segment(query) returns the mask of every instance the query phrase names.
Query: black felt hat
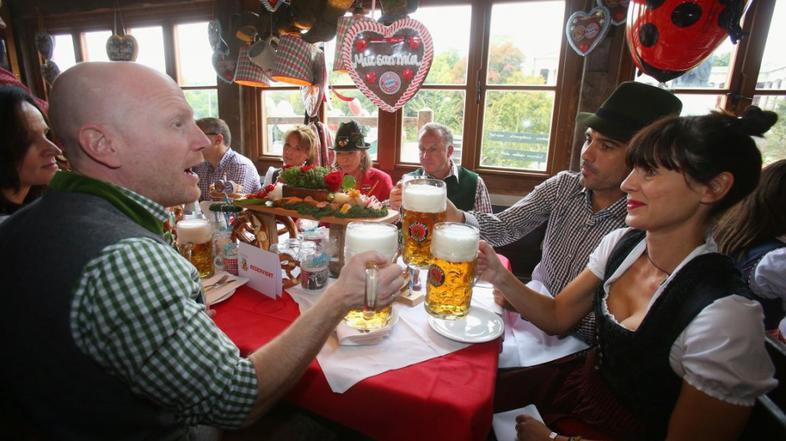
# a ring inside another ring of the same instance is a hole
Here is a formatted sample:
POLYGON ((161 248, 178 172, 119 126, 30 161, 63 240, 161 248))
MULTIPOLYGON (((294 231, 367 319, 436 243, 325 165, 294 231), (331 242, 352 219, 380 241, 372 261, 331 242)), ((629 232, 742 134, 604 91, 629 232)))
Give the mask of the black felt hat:
POLYGON ((660 88, 637 82, 626 82, 619 85, 595 113, 580 112, 577 119, 579 123, 598 131, 604 135, 620 141, 627 142, 632 138, 634 134, 644 127, 663 117, 670 116, 678 116, 682 108, 682 103, 673 93, 660 88))
POLYGON ((335 140, 335 145, 331 148, 336 151, 344 151, 365 150, 369 148, 370 144, 366 143, 360 127, 354 120, 341 124, 336 133, 335 140))

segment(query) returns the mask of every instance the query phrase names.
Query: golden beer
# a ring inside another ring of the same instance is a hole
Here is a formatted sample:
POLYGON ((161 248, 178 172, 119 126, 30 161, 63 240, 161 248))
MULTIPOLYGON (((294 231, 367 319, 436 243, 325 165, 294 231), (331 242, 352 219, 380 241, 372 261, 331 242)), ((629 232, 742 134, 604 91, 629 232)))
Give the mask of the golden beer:
POLYGON ((479 234, 476 228, 468 225, 455 223, 441 223, 436 225, 431 244, 432 261, 428 271, 428 282, 425 303, 426 311, 433 316, 444 319, 456 319, 466 316, 470 310, 470 306, 476 266, 479 234))
POLYGON ((213 261, 212 230, 208 219, 196 219, 186 219, 182 220, 176 224, 177 242, 178 249, 182 255, 188 259, 197 269, 201 278, 207 278, 213 276, 214 272, 213 261))
MULTIPOLYGON (((346 262, 354 255, 368 251, 375 251, 383 256, 390 262, 394 261, 398 253, 398 232, 396 227, 391 224, 367 222, 351 222, 346 228, 344 255, 346 262)), ((355 329, 369 331, 379 329, 388 325, 391 316, 392 306, 388 306, 381 308, 376 308, 377 266, 374 262, 366 262, 366 276, 365 303, 364 307, 350 310, 344 319, 347 325, 355 329)))
POLYGON ((447 199, 446 187, 443 181, 431 179, 415 179, 405 182, 402 197, 403 258, 407 264, 414 267, 425 268, 429 266, 431 241, 434 225, 445 220, 446 215, 447 199))

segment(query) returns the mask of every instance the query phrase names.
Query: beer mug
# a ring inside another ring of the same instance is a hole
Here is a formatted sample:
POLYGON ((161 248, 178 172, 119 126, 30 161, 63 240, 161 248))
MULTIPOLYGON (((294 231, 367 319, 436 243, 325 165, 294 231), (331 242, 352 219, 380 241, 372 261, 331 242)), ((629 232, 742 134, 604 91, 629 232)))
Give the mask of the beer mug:
POLYGON ((431 252, 432 258, 428 273, 428 279, 425 306, 427 313, 442 319, 456 319, 466 316, 469 312, 478 251, 479 233, 478 229, 469 225, 458 223, 445 222, 436 224, 431 242, 431 252))
MULTIPOLYGON (((368 251, 375 251, 382 255, 388 262, 394 262, 398 253, 398 231, 395 225, 383 223, 367 222, 350 222, 346 228, 344 254, 346 262, 354 255, 368 251)), ((377 267, 375 262, 369 261, 366 265, 365 303, 364 307, 350 310, 344 319, 348 326, 363 331, 370 331, 382 328, 388 325, 391 316, 392 306, 388 305, 382 308, 377 308, 376 290, 377 286, 377 267)))
POLYGON ((434 224, 445 221, 447 204, 447 193, 444 181, 432 179, 412 179, 404 183, 401 210, 403 238, 403 259, 410 267, 427 268, 430 260, 430 246, 434 224))
POLYGON ((178 251, 196 267, 201 278, 207 278, 213 276, 214 272, 213 261, 212 230, 210 223, 206 218, 195 218, 183 219, 176 224, 177 244, 178 251))

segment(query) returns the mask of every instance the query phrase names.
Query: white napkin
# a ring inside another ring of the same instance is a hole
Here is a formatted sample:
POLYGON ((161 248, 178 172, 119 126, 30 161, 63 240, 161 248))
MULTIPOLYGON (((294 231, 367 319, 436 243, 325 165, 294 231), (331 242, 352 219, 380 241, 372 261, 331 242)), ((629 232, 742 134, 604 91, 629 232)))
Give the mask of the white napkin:
POLYGON ((517 441, 516 424, 516 416, 524 414, 532 417, 541 422, 544 422, 539 412, 534 404, 531 404, 525 407, 499 413, 495 413, 493 417, 493 428, 497 441, 517 441))
MULTIPOLYGON (((521 318, 519 313, 505 310, 503 314, 503 319, 505 323, 505 337, 503 341, 503 349, 499 359, 499 367, 504 368, 532 366, 555 360, 583 350, 590 347, 581 340, 572 336, 562 337, 549 335, 530 322, 521 318)), ((534 280, 526 284, 530 288, 544 295, 549 295, 544 285, 538 281, 534 280)))
MULTIPOLYGON (((438 334, 429 327, 427 320, 428 316, 422 304, 411 307, 398 303, 393 304, 393 313, 398 315, 398 323, 390 329, 390 335, 375 345, 361 345, 351 346, 341 345, 336 335, 331 335, 317 356, 318 361, 333 392, 342 393, 358 382, 387 371, 401 368, 447 354, 464 348, 469 345, 453 341, 438 334)), ((302 312, 309 308, 316 300, 320 294, 305 293, 299 286, 288 290, 293 299, 298 303, 302 312)), ((490 289, 476 288, 473 295, 473 305, 489 308, 493 303, 490 289)), ((328 287, 335 281, 329 279, 328 287)))

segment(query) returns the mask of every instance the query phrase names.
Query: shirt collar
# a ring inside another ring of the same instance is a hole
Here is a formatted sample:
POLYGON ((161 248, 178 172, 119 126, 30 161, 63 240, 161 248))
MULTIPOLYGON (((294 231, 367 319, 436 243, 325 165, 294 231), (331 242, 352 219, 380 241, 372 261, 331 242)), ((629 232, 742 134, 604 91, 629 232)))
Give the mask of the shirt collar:
POLYGON ((144 196, 126 188, 115 185, 118 190, 130 199, 140 205, 148 211, 155 217, 162 222, 168 219, 169 216, 166 208, 159 204, 144 196))

